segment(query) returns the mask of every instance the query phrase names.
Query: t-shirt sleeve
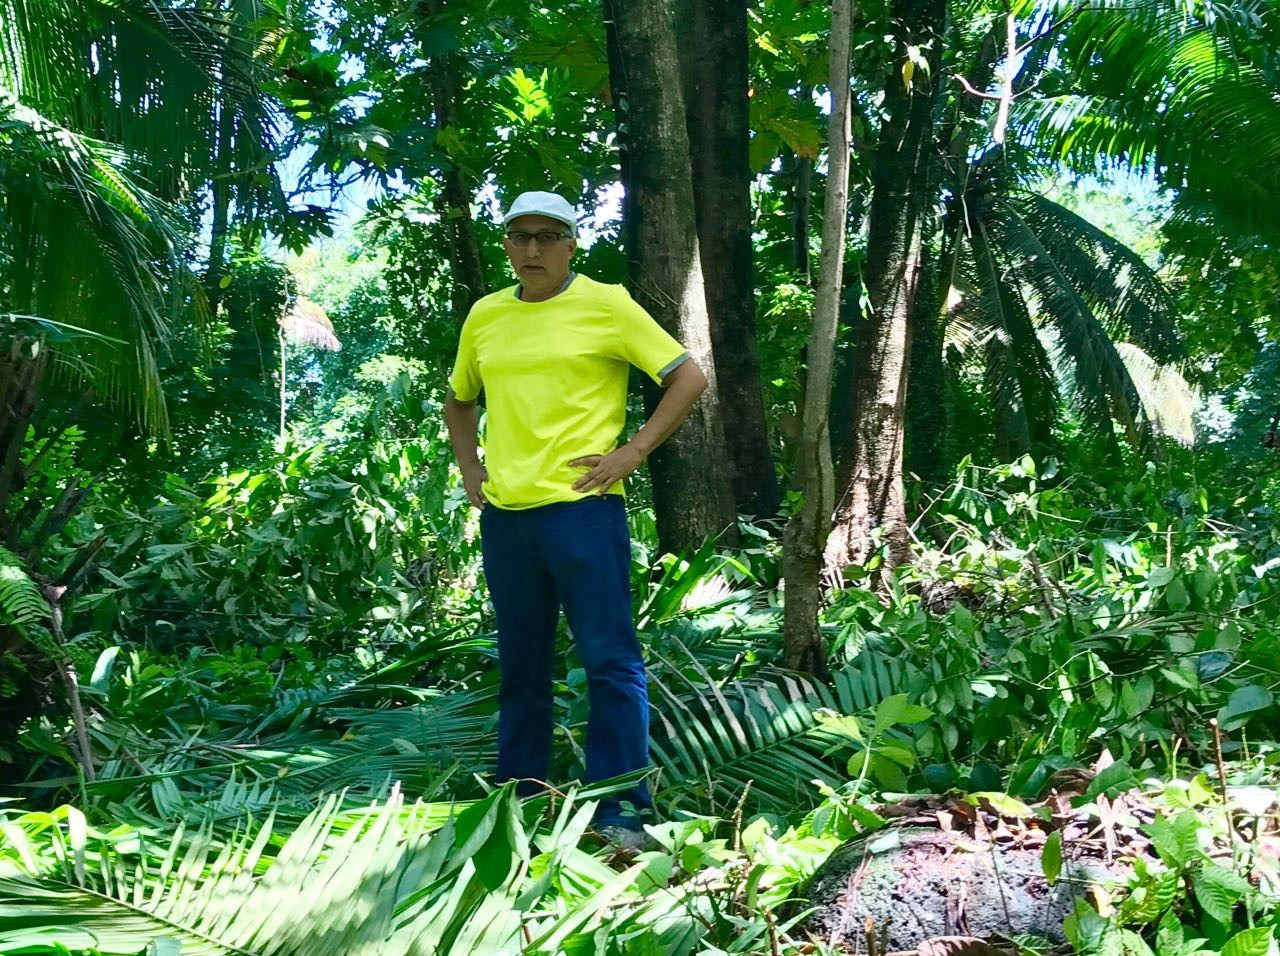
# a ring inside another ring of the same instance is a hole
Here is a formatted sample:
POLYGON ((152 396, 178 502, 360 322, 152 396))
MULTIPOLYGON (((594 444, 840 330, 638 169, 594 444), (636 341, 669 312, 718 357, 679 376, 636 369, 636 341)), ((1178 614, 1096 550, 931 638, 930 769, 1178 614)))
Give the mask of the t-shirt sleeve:
POLYGON ((614 303, 614 312, 619 344, 619 356, 644 372, 659 384, 673 370, 690 357, 682 344, 665 331, 650 314, 634 301, 626 289, 618 287, 614 303))
POLYGON ((453 369, 449 379, 449 385, 458 401, 473 402, 478 398, 482 389, 482 381, 480 376, 475 347, 473 323, 469 320, 464 323, 460 336, 459 345, 453 369))

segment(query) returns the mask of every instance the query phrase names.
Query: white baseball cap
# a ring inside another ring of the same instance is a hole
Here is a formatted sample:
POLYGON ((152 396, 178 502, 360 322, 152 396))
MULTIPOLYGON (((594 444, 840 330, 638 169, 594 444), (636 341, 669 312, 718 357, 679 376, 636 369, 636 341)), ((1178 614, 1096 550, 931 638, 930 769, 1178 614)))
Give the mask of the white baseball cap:
POLYGON ((518 195, 511 204, 503 218, 503 224, 507 225, 513 220, 522 216, 539 215, 554 219, 565 224, 575 237, 577 233, 577 218, 573 208, 566 199, 555 193, 543 191, 528 191, 518 195))

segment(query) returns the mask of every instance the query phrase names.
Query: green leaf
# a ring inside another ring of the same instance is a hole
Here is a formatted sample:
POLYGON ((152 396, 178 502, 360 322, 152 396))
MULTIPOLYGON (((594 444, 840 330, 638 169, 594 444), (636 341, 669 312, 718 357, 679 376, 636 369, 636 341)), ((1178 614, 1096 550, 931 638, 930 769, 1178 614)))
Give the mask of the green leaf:
POLYGON ((1003 791, 1001 770, 996 765, 989 761, 981 760, 976 762, 970 774, 968 787, 970 791, 979 792, 1003 791))
POLYGON ((1137 776, 1129 766, 1126 760, 1122 759, 1116 761, 1095 776, 1086 791, 1085 796, 1086 800, 1100 794, 1108 796, 1114 796, 1132 788, 1139 782, 1137 776))
POLYGON ((1049 885, 1054 886, 1060 874, 1062 865, 1062 842, 1061 831, 1055 830, 1048 837, 1042 851, 1042 869, 1049 885))
POLYGON ((1266 956, 1270 948, 1272 937, 1272 933, 1270 929, 1260 926, 1242 931, 1231 938, 1223 947, 1221 951, 1221 956, 1266 956))
POLYGON ((1034 816, 1033 811, 1022 801, 1005 793, 999 791, 989 792, 972 792, 965 798, 968 803, 976 806, 985 801, 998 813, 1005 816, 1020 818, 1034 816))
POLYGON ((929 718, 933 713, 926 708, 909 703, 907 694, 895 694, 882 700, 876 710, 874 736, 893 726, 918 723, 929 718))
POLYGON ((1171 609, 1177 611, 1185 610, 1189 605, 1189 596, 1181 574, 1172 580, 1166 590, 1166 602, 1171 609))
POLYGON ((1273 699, 1271 691, 1259 685, 1248 685, 1236 689, 1217 715, 1219 723, 1224 730, 1237 729, 1246 723, 1251 715, 1270 706, 1273 699))
POLYGON ((1187 809, 1171 820, 1166 817, 1158 817, 1145 828, 1164 863, 1174 869, 1180 869, 1201 855, 1198 833, 1201 824, 1198 814, 1193 810, 1187 809))
POLYGON ((1241 896, 1214 879, 1207 868, 1194 876, 1192 881, 1196 899, 1203 911, 1220 923, 1230 924, 1235 907, 1241 896))
POLYGON ((223 275, 219 281, 219 288, 224 289, 228 288, 232 282, 232 277, 229 275, 223 275))
POLYGON ((871 764, 871 776, 885 789, 900 793, 908 790, 908 781, 904 772, 899 764, 877 753, 873 753, 871 764))
POLYGON ((115 661, 121 649, 119 645, 114 645, 103 650, 97 660, 88 686, 94 690, 104 694, 109 690, 108 686, 115 661))
POLYGON ((923 767, 922 772, 925 780, 935 793, 943 793, 949 789, 955 784, 957 777, 955 769, 951 764, 932 763, 923 767))
POLYGON ((1154 695, 1154 684, 1149 675, 1143 674, 1137 682, 1125 682, 1121 689, 1121 703, 1125 716, 1132 718, 1142 715, 1149 707, 1154 695))

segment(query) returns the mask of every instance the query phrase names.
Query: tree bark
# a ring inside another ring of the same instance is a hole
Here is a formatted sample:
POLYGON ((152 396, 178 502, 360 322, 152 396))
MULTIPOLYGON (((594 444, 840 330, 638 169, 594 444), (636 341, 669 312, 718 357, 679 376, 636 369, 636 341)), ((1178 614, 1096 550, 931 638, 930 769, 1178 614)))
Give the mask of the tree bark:
MULTIPOLYGON (((949 411, 946 399, 944 357, 944 325, 939 288, 940 264, 930 245, 934 227, 927 225, 922 240, 921 275, 913 312, 908 322, 910 359, 905 418, 905 469, 927 486, 935 487, 947 481, 950 466, 946 452, 949 411)), ((927 187, 931 196, 937 190, 931 175, 927 187)))
MULTIPOLYGON (((451 156, 441 171, 442 189, 436 200, 436 208, 449 235, 453 278, 451 296, 455 316, 460 324, 476 300, 487 294, 488 290, 479 243, 471 213, 472 192, 465 173, 455 158, 451 156)), ((437 133, 456 124, 459 96, 457 81, 457 56, 448 52, 440 52, 430 57, 428 69, 434 103, 435 127, 437 133)), ((418 26, 425 28, 445 11, 445 0, 420 0, 418 26)))
MULTIPOLYGON (((698 548, 710 537, 733 531, 736 526, 727 450, 720 415, 721 406, 696 229, 688 136, 670 0, 606 0, 605 13, 616 33, 611 70, 616 78, 618 121, 620 138, 626 139, 624 229, 630 289, 637 302, 686 347, 708 377, 708 389, 680 430, 652 456, 650 466, 660 547, 677 554, 698 548)), ((660 394, 651 384, 646 390, 646 402, 651 411, 660 394)))
POLYGON ((219 99, 216 144, 219 160, 227 167, 222 175, 216 176, 211 181, 211 196, 212 214, 209 259, 204 282, 210 317, 217 317, 223 295, 222 279, 227 273, 227 250, 230 227, 230 207, 232 199, 231 167, 234 161, 234 112, 229 96, 221 95, 219 99))
MULTIPOLYGON (((938 486, 950 479, 953 462, 946 437, 950 432, 951 410, 946 396, 945 363, 946 296, 955 281, 959 251, 964 240, 962 228, 950 228, 939 257, 932 256, 928 236, 938 225, 932 216, 927 216, 921 285, 910 325, 910 369, 907 401, 905 447, 906 468, 928 485, 938 486)), ((940 182, 950 175, 953 189, 962 193, 969 174, 969 135, 972 125, 961 121, 978 117, 984 101, 976 96, 957 96, 953 106, 936 131, 937 150, 929 156, 929 193, 936 196, 940 182)), ((996 46, 997 26, 990 29, 968 74, 968 85, 985 91, 993 76, 998 53, 996 46)))
POLYGON ((25 483, 21 460, 21 454, 51 355, 46 343, 41 338, 16 335, 5 344, 6 352, 0 352, 0 542, 12 549, 17 548, 17 522, 11 521, 8 513, 10 502, 25 483))
POLYGON ((932 129, 933 84, 940 78, 937 60, 945 14, 945 0, 895 0, 890 11, 903 28, 886 79, 884 110, 887 116, 879 138, 875 160, 865 275, 870 308, 856 329, 853 381, 853 446, 849 481, 840 496, 840 505, 826 560, 832 569, 865 562, 874 550, 872 531, 882 527, 890 566, 909 558, 903 487, 903 431, 910 343, 908 327, 919 288, 923 221, 930 199, 928 187, 932 129), (909 69, 908 46, 931 50, 932 69, 909 69))
MULTIPOLYGON (((810 158, 790 154, 790 168, 793 176, 790 193, 791 239, 791 259, 793 267, 803 278, 806 285, 811 284, 812 279, 810 270, 809 237, 812 200, 813 163, 810 158)), ((802 86, 802 97, 812 94, 807 86, 802 86)))
POLYGON ((738 512, 764 517, 776 515, 781 495, 771 452, 756 341, 749 149, 748 26, 746 0, 681 0, 679 21, 686 26, 678 34, 693 180, 694 209, 721 406, 729 412, 722 417, 730 464, 734 501, 738 512))
POLYGON ((850 148, 850 93, 849 72, 852 0, 833 0, 829 80, 832 104, 828 135, 828 174, 824 205, 822 246, 812 328, 806 354, 807 374, 805 388, 801 439, 798 458, 803 494, 802 504, 788 524, 784 550, 785 599, 784 612, 785 660, 789 667, 820 673, 826 669, 825 647, 819 630, 820 580, 824 552, 831 525, 835 486, 829 435, 830 393, 838 325, 847 219, 850 148))

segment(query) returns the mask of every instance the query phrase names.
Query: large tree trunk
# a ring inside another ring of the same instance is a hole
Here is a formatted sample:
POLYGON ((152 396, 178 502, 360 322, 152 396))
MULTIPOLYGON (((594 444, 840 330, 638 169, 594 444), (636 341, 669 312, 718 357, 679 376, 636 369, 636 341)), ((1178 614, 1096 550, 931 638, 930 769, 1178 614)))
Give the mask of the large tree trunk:
MULTIPOLYGON (((959 251, 963 240, 962 229, 950 227, 939 258, 932 256, 928 243, 930 235, 938 225, 932 216, 925 216, 926 232, 921 283, 910 325, 910 367, 906 417, 905 454, 907 471, 918 476, 926 485, 938 486, 951 478, 952 464, 947 439, 952 413, 946 395, 945 364, 946 296, 955 281, 959 251)), ((929 156, 930 179, 928 185, 930 194, 937 194, 938 184, 948 175, 953 183, 963 183, 969 175, 969 139, 974 122, 985 102, 977 96, 961 96, 936 130, 937 150, 929 156)), ((996 46, 997 26, 991 27, 968 74, 968 86, 985 91, 993 77, 998 54, 996 46)))
POLYGON ((827 561, 834 567, 865 562, 873 551, 872 530, 882 527, 891 565, 909 557, 903 490, 903 431, 909 359, 908 327, 920 281, 923 218, 931 200, 928 187, 932 129, 933 85, 940 75, 936 60, 945 14, 945 0, 895 0, 891 14, 904 27, 887 74, 884 107, 887 117, 879 138, 875 160, 865 275, 870 308, 856 330, 853 378, 853 447, 849 480, 842 494, 827 561), (909 45, 934 51, 932 70, 905 71, 909 45))
POLYGON ((0 344, 0 544, 12 549, 17 547, 17 523, 9 514, 10 503, 27 481, 22 468, 21 454, 51 355, 46 343, 41 338, 16 335, 0 344))
MULTIPOLYGON (((620 136, 624 141, 624 230, 630 289, 637 302, 685 346, 707 375, 709 388, 684 425, 650 459, 660 547, 675 554, 697 548, 709 537, 734 530, 735 516, 727 451, 719 413, 721 407, 694 215, 689 146, 670 0, 606 0, 605 13, 617 40, 609 45, 620 136)), ((660 395, 652 386, 645 393, 651 411, 660 395)))
MULTIPOLYGON (((442 171, 443 188, 436 200, 436 207, 449 234, 453 279, 451 295, 455 317, 461 322, 467 315, 472 305, 488 291, 479 244, 471 212, 472 192, 464 172, 452 156, 442 171)), ((434 103, 435 127, 437 132, 455 125, 458 101, 457 56, 449 52, 441 52, 430 57, 428 70, 434 103)), ((419 0, 419 25, 425 28, 445 10, 445 0, 419 0)))
POLYGON ((831 525, 835 486, 830 449, 829 426, 830 394, 843 272, 850 152, 850 99, 849 66, 851 39, 852 0, 833 0, 830 61, 831 113, 828 136, 829 169, 824 204, 822 247, 812 329, 806 354, 807 373, 798 463, 804 492, 801 506, 788 524, 784 552, 785 595, 784 618, 785 659, 789 667, 822 673, 826 667, 825 649, 819 629, 820 581, 824 551, 831 525))
MULTIPOLYGON (((939 294, 940 264, 930 245, 933 225, 926 223, 921 252, 921 276, 913 313, 909 321, 909 366, 905 434, 905 468, 927 486, 934 487, 948 480, 949 466, 946 451, 949 411, 946 399, 944 357, 944 321, 939 294)), ((936 190, 932 175, 927 186, 931 194, 936 190)))
POLYGON ((771 453, 756 342, 749 150, 748 37, 746 0, 681 0, 680 52, 693 178, 694 208, 721 405, 726 411, 722 419, 729 456, 734 499, 737 511, 756 516, 776 515, 781 495, 771 453))

